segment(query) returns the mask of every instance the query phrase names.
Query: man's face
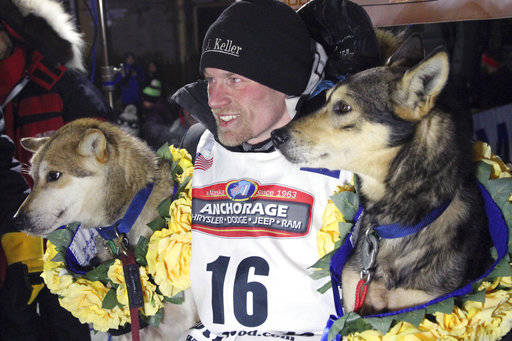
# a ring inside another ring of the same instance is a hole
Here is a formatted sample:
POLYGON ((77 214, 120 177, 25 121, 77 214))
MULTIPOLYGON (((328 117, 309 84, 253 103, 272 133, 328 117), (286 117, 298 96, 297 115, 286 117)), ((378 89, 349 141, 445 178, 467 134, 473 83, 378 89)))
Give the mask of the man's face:
POLYGON ((12 42, 9 36, 6 31, 3 30, 1 26, 0 27, 0 60, 2 60, 10 56, 12 52, 12 42))
POLYGON ((217 125, 217 131, 220 142, 227 146, 236 146, 245 142, 255 144, 270 138, 270 132, 287 124, 291 119, 287 111, 285 103, 286 95, 254 81, 234 73, 214 68, 206 68, 204 74, 208 84, 209 105, 214 115, 217 125))

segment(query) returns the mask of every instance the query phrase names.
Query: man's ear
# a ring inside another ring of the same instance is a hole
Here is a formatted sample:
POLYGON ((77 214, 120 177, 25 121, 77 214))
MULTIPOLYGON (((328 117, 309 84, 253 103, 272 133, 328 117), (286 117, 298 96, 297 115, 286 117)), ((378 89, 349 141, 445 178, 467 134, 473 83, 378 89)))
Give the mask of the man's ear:
POLYGON ((23 148, 33 153, 40 149, 50 138, 51 137, 25 137, 20 140, 20 142, 23 148))
POLYGON ((106 163, 108 160, 108 155, 106 142, 106 138, 102 131, 98 129, 93 128, 86 130, 85 134, 79 143, 78 149, 78 153, 83 156, 95 156, 98 162, 102 163, 106 163))
POLYGON ((423 118, 433 107, 437 98, 447 83, 449 72, 449 60, 447 52, 444 48, 436 48, 427 58, 417 65, 406 71, 401 80, 397 89, 399 96, 402 110, 396 110, 397 114, 404 119, 411 121, 417 121, 423 118))
POLYGON ((413 33, 408 37, 388 59, 386 62, 385 66, 400 65, 410 67, 420 62, 425 56, 423 41, 421 37, 418 33, 413 33))

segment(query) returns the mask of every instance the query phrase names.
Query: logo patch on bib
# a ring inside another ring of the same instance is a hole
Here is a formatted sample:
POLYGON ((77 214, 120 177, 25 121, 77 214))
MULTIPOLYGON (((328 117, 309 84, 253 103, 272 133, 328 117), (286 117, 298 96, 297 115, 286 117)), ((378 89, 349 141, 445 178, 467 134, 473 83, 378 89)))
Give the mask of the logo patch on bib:
POLYGON ((255 181, 247 179, 240 179, 225 183, 221 183, 201 188, 193 188, 192 217, 192 229, 215 235, 229 237, 260 237, 264 236, 279 237, 299 237, 309 234, 311 215, 314 199, 312 195, 295 189, 278 185, 260 185, 255 181))
POLYGON ((234 201, 245 201, 250 199, 258 190, 258 186, 256 182, 249 180, 238 180, 229 182, 226 186, 226 193, 229 198, 234 201))

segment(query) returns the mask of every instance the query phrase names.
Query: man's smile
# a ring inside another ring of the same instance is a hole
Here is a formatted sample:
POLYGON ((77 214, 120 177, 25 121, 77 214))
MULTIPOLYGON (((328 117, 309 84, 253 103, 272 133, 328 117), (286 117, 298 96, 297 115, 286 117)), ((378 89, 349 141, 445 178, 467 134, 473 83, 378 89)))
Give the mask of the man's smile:
POLYGON ((220 125, 224 127, 228 126, 233 123, 234 123, 235 120, 240 117, 240 114, 227 114, 223 115, 217 115, 218 120, 219 124, 220 125))
POLYGON ((219 116, 219 119, 225 122, 228 122, 238 117, 240 115, 225 115, 223 116, 219 116))

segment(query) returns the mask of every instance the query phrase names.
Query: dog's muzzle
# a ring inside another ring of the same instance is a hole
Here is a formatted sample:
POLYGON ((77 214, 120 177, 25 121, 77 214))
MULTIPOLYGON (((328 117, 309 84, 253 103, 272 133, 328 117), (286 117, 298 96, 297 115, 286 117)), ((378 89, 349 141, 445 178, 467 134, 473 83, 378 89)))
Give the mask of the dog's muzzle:
POLYGON ((15 230, 19 231, 23 231, 30 227, 30 220, 26 215, 19 212, 17 212, 12 218, 12 226, 15 230))

